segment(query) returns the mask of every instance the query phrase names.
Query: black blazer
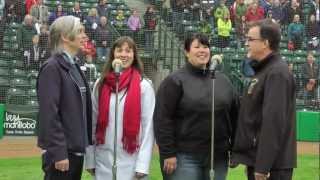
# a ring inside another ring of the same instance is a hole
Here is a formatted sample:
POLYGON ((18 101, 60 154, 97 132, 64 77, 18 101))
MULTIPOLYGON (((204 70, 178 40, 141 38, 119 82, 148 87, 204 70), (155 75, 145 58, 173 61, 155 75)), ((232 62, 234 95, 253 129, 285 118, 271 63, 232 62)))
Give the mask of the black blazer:
POLYGON ((86 104, 87 102, 86 117, 84 114, 80 89, 76 83, 70 72, 71 64, 64 59, 62 55, 52 55, 44 64, 41 68, 39 74, 37 81, 37 89, 39 104, 39 121, 38 144, 39 147, 46 150, 50 159, 54 162, 68 158, 68 153, 75 152, 84 153, 86 148, 85 141, 85 137, 87 139, 90 146, 92 143, 92 106, 90 90, 85 78, 77 64, 77 68, 81 74, 87 88, 86 95, 86 104), (87 137, 85 136, 85 122, 87 127, 87 137))

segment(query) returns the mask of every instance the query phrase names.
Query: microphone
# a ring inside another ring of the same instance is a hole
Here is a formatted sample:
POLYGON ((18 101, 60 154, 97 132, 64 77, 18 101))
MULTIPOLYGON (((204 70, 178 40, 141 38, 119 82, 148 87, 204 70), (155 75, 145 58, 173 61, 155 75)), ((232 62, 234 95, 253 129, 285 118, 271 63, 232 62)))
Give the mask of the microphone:
POLYGON ((215 55, 214 55, 211 57, 209 69, 211 71, 215 71, 216 68, 218 64, 221 64, 223 59, 223 54, 217 54, 215 55))
POLYGON ((116 75, 119 76, 121 71, 122 71, 122 68, 123 64, 121 60, 119 59, 114 59, 112 63, 112 68, 113 68, 116 75))

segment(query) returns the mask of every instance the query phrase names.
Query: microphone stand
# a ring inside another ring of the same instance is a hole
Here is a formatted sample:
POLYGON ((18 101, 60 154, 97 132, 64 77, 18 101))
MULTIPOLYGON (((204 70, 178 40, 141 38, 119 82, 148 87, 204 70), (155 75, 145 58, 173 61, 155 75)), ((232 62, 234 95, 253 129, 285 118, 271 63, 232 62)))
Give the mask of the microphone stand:
POLYGON ((209 172, 210 180, 214 180, 214 124, 215 120, 214 111, 214 100, 215 94, 214 96, 215 80, 215 68, 209 68, 209 71, 210 77, 212 80, 212 103, 211 120, 211 151, 210 168, 209 172))
POLYGON ((119 79, 120 73, 116 72, 116 87, 115 91, 116 95, 115 106, 115 116, 114 129, 114 145, 113 158, 112 175, 112 180, 117 180, 117 131, 118 111, 119 102, 118 102, 119 84, 119 79))

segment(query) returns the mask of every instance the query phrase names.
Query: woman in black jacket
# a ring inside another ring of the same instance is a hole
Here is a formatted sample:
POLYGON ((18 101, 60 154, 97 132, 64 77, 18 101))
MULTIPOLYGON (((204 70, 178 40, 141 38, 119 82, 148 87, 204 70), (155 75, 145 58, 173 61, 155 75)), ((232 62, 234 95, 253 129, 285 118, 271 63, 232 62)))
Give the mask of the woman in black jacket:
MULTIPOLYGON (((182 68, 168 76, 161 84, 157 93, 155 110, 154 115, 154 128, 156 140, 159 147, 162 172, 163 178, 166 180, 188 179, 201 180, 209 180, 211 133, 212 92, 212 83, 208 69, 209 64, 210 52, 208 39, 205 35, 199 34, 195 34, 185 40, 185 49, 187 60, 186 65, 182 68)), ((233 139, 238 111, 238 97, 228 78, 220 72, 216 72, 215 89, 215 120, 214 157, 215 180, 225 180, 228 167, 229 152, 233 139)))

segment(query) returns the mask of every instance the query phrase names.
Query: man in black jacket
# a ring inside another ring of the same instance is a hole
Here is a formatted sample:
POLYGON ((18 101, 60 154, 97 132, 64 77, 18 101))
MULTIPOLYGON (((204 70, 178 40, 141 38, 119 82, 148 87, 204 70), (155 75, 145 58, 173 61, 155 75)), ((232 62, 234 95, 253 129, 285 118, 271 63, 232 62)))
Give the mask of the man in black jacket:
POLYGON ((84 27, 80 24, 80 19, 73 16, 64 16, 55 20, 50 28, 50 46, 52 50, 52 55, 44 64, 40 70, 37 85, 37 90, 39 102, 39 124, 38 145, 42 150, 42 167, 45 174, 44 180, 80 180, 81 178, 83 163, 83 156, 88 145, 92 144, 91 131, 92 122, 91 117, 92 110, 90 90, 88 85, 79 67, 74 60, 77 53, 84 43, 86 36, 84 32, 84 27))
POLYGON ((253 77, 242 99, 234 145, 233 152, 232 162, 236 164, 240 163, 246 165, 249 180, 265 180, 270 176, 268 180, 291 180, 293 171, 296 166, 295 104, 295 82, 292 73, 289 72, 288 66, 281 58, 278 52, 280 37, 280 30, 278 25, 269 20, 263 20, 255 23, 250 27, 247 35, 246 44, 248 48, 248 58, 253 59, 252 65, 256 73, 253 77))

